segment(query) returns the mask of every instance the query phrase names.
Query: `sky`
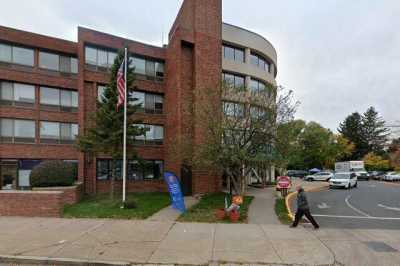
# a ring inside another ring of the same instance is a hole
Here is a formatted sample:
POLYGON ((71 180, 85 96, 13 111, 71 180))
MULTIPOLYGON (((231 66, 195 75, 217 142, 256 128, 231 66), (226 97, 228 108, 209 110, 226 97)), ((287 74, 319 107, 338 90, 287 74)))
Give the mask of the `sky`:
MULTIPOLYGON (((400 0, 323 0, 280 0, 223 0, 223 20, 228 23, 243 27, 261 34, 271 42, 277 51, 278 57, 278 84, 294 91, 296 99, 301 103, 295 117, 317 122, 334 131, 345 117, 355 111, 363 112, 370 106, 374 106, 389 124, 400 123, 400 0)), ((166 41, 168 32, 183 0, 116 0, 112 1, 98 0, 43 0, 39 1, 25 0, 4 1, 0 10, 0 25, 6 26, 76 41, 78 25, 151 44, 160 45, 166 41)))

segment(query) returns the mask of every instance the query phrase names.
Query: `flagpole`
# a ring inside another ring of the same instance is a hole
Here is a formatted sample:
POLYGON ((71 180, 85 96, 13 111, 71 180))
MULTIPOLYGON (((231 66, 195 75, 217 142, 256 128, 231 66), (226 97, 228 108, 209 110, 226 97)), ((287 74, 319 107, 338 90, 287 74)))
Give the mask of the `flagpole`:
POLYGON ((126 172, 127 168, 126 161, 126 134, 127 128, 126 130, 127 124, 127 74, 127 48, 125 48, 124 59, 124 78, 125 82, 124 96, 125 94, 124 101, 124 114, 123 135, 123 198, 122 200, 124 204, 126 200, 126 172))

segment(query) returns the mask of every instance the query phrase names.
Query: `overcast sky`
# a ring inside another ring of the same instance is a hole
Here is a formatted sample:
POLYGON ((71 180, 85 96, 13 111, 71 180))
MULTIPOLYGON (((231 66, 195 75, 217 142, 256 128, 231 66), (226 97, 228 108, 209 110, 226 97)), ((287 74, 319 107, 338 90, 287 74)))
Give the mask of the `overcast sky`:
MULTIPOLYGON (((347 115, 355 111, 363 112, 371 105, 376 107, 386 120, 392 122, 400 120, 400 1, 396 0, 301 0, 293 1, 247 0, 223 0, 223 21, 258 32, 272 42, 278 53, 278 83, 295 91, 296 97, 301 103, 296 117, 311 121, 316 121, 334 130, 347 115)), ((183 0, 108 1, 104 0, 43 0, 39 1, 25 0, 4 1, 0 10, 0 25, 21 29, 76 41, 78 25, 153 44, 161 45, 163 33, 165 38, 183 0)))

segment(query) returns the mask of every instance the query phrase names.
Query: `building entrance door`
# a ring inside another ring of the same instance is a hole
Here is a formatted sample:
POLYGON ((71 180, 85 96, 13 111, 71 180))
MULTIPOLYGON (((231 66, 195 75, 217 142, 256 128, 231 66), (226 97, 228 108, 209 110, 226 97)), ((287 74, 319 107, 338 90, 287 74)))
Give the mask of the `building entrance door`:
POLYGON ((17 161, 0 161, 0 189, 7 190, 15 189, 17 188, 18 166, 17 161))
POLYGON ((182 192, 184 196, 191 196, 192 194, 192 171, 190 166, 183 164, 181 167, 181 182, 182 192))

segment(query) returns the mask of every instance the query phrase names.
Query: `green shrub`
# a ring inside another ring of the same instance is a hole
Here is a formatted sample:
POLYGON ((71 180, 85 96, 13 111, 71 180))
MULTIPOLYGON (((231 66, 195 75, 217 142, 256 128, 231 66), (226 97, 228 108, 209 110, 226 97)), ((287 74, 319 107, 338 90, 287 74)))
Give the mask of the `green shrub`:
POLYGON ((36 166, 32 171, 30 175, 30 182, 32 187, 44 187, 67 186, 71 186, 74 182, 76 174, 75 166, 73 164, 65 162, 58 160, 53 160, 49 161, 45 161, 36 166))

